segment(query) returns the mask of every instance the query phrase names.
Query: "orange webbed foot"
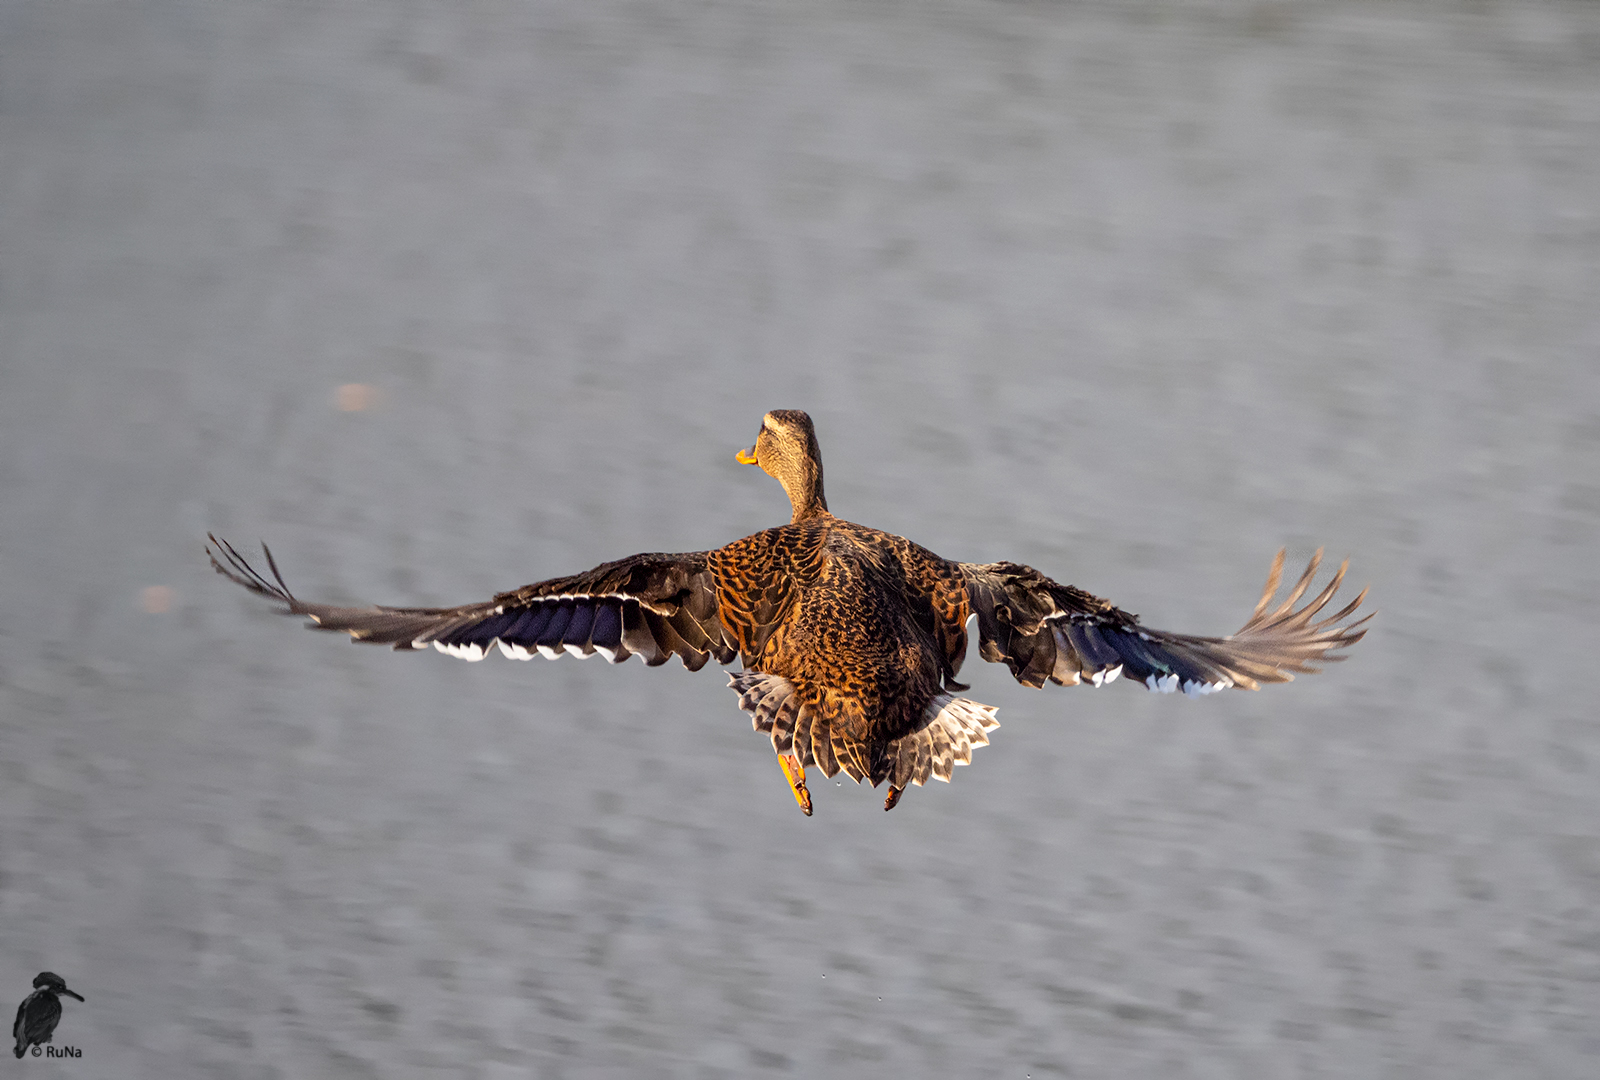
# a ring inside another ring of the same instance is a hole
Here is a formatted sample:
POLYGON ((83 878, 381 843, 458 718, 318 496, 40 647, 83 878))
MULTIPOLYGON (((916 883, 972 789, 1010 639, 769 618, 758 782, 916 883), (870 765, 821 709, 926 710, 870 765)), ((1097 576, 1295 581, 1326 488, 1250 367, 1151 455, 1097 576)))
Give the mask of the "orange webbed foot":
POLYGON ((805 771, 798 758, 791 754, 780 754, 779 761, 797 803, 804 814, 809 817, 813 812, 811 798, 805 782, 805 771))

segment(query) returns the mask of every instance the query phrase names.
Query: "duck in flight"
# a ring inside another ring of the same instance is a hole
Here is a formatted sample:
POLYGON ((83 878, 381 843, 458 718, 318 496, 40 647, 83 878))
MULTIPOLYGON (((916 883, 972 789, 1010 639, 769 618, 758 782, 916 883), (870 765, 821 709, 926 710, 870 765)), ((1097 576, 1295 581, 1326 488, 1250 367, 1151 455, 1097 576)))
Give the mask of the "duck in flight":
POLYGON ((1181 689, 1190 696, 1293 679, 1363 638, 1365 618, 1350 622, 1366 591, 1336 613, 1319 617, 1343 580, 1347 563, 1311 601, 1295 609, 1319 568, 1320 550, 1285 600, 1273 607, 1285 556, 1279 551, 1254 614, 1229 637, 1196 637, 1152 629, 1108 602, 1016 562, 966 563, 945 560, 910 540, 835 517, 826 504, 821 456, 812 421, 804 411, 778 410, 765 415, 755 445, 735 456, 779 481, 791 501, 792 521, 707 552, 641 554, 499 594, 490 600, 447 608, 343 607, 302 601, 291 594, 267 550, 270 580, 251 567, 231 545, 212 536, 208 553, 217 572, 309 619, 314 627, 403 651, 427 648, 478 661, 495 649, 514 659, 602 656, 616 664, 636 653, 653 667, 676 655, 688 669, 742 661, 730 683, 757 731, 768 735, 800 809, 813 813, 805 769, 888 785, 885 810, 894 808, 907 786, 943 780, 998 726, 993 708, 957 695, 969 688, 956 680, 966 651, 968 619, 976 617, 981 658, 1006 664, 1017 681, 1031 687, 1110 683, 1122 676, 1158 693, 1181 689))

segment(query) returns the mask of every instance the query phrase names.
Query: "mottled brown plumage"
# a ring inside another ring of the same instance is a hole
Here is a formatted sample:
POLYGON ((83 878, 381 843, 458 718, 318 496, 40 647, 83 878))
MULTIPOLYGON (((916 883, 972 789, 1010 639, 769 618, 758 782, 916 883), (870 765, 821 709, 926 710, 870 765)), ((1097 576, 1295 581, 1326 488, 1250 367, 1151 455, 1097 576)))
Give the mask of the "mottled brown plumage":
POLYGON ((803 777, 805 767, 891 785, 885 809, 895 805, 906 785, 948 779, 995 726, 993 709, 953 695, 968 688, 955 680, 967 647, 967 620, 976 615, 982 659, 1006 664, 1023 685, 1107 683, 1126 673, 1155 691, 1199 693, 1289 680, 1362 638, 1365 619, 1346 623, 1365 593, 1334 615, 1316 619, 1343 580, 1343 565, 1316 599, 1295 610, 1319 566, 1320 551, 1284 603, 1269 607, 1282 575, 1283 553, 1279 552, 1256 612, 1237 634, 1220 639, 1155 631, 1107 602, 1016 563, 970 564, 945 560, 909 540, 837 518, 827 508, 821 458, 811 419, 801 411, 767 413, 756 444, 737 458, 759 466, 780 482, 791 500, 792 521, 707 552, 638 555, 456 608, 349 608, 302 602, 291 595, 267 552, 272 581, 255 572, 230 545, 213 539, 212 563, 221 574, 308 617, 317 627, 403 650, 427 647, 477 660, 497 645, 509 657, 603 654, 616 663, 637 652, 652 666, 677 655, 690 670, 739 658, 745 670, 729 679, 758 731, 768 733, 803 810, 811 812, 803 777))

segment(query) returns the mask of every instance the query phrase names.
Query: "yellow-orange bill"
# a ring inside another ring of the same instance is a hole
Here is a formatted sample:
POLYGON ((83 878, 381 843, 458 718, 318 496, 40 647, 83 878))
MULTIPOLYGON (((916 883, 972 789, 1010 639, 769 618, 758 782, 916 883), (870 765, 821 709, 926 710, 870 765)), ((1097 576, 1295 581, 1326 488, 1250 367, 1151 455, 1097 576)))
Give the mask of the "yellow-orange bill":
POLYGON ((739 451, 736 455, 736 461, 743 464, 756 464, 755 446, 748 449, 739 451))

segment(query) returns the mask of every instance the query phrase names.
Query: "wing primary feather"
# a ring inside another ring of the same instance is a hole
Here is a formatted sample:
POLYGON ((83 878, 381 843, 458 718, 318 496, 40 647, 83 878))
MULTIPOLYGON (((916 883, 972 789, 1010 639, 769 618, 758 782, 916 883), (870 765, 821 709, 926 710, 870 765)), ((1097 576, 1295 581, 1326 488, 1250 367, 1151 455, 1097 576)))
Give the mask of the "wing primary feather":
POLYGON ((288 597, 292 602, 294 598, 286 585, 268 545, 262 540, 262 548, 264 556, 275 579, 284 596, 288 597))
POLYGON ((230 543, 208 532, 208 539, 215 548, 207 547, 207 552, 213 567, 217 572, 252 592, 268 596, 286 603, 293 609, 298 603, 284 582, 266 545, 262 545, 270 567, 277 581, 276 587, 256 571, 237 551, 230 543), (217 557, 216 551, 220 551, 230 566, 225 568, 217 557))
MULTIPOLYGON (((1340 622, 1353 613, 1367 597, 1368 589, 1364 587, 1354 600, 1335 614, 1324 618, 1309 629, 1319 632, 1340 622)), ((1377 613, 1373 612, 1343 628, 1346 632, 1364 624, 1377 613)), ((1358 636, 1350 640, 1360 640, 1358 636)))
POLYGON ((1280 548, 1273 561, 1265 587, 1252 615, 1246 626, 1252 625, 1262 616, 1280 585, 1286 554, 1286 548, 1280 548))
POLYGON ((1320 564, 1323 554, 1323 549, 1319 548, 1311 558, 1305 571, 1285 600, 1268 618, 1269 622, 1276 620, 1291 610, 1293 606, 1305 592, 1309 586, 1320 564))

